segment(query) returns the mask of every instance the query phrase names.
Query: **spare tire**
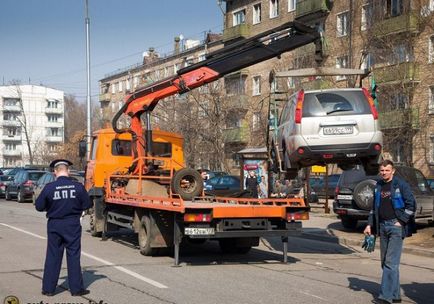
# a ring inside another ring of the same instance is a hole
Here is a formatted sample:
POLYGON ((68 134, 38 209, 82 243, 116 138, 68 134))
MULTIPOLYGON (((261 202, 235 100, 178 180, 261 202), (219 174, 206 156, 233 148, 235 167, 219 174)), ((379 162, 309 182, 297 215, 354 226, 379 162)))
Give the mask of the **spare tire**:
POLYGON ((372 207, 374 199, 374 193, 376 182, 376 181, 369 179, 370 180, 365 180, 356 185, 354 189, 353 195, 353 199, 355 200, 357 206, 361 209, 366 210, 370 210, 372 207))
POLYGON ((182 170, 176 171, 174 175, 171 183, 172 191, 175 193, 180 195, 182 199, 187 200, 192 200, 193 198, 201 195, 203 190, 203 180, 199 172, 193 169, 187 168, 183 168, 182 170))

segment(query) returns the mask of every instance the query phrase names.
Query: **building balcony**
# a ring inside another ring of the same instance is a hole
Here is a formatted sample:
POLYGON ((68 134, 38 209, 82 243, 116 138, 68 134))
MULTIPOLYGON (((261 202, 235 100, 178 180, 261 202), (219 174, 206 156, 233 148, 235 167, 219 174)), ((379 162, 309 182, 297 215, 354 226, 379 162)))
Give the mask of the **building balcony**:
POLYGON ((4 149, 2 150, 3 156, 21 156, 22 151, 20 150, 22 149, 10 150, 4 149))
POLYGON ((224 29, 223 34, 223 42, 226 42, 234 39, 241 38, 246 38, 250 37, 251 33, 250 24, 243 23, 229 28, 224 29))
POLYGON ((374 36, 378 38, 382 38, 386 36, 391 35, 402 33, 411 33, 415 34, 419 32, 419 21, 418 16, 414 13, 405 14, 378 21, 373 24, 373 32, 374 36))
POLYGON ((249 96, 245 95, 230 95, 232 96, 227 96, 228 101, 228 105, 230 108, 239 109, 243 109, 247 110, 249 109, 250 101, 249 96))
POLYGON ((415 108, 411 108, 407 109, 401 109, 379 113, 379 122, 382 130, 387 130, 403 128, 406 129, 410 128, 414 130, 420 129, 419 116, 419 109, 415 108))
POLYGON ((45 107, 45 113, 48 114, 63 114, 63 108, 60 107, 56 108, 51 108, 47 107, 46 109, 45 107))
POLYGON ((102 93, 104 94, 100 94, 99 97, 99 102, 102 103, 109 103, 111 99, 111 94, 109 93, 102 93))
POLYGON ((3 106, 3 112, 21 112, 21 107, 17 105, 7 105, 3 106))
POLYGON ((296 9, 295 20, 303 22, 316 21, 320 18, 327 16, 332 8, 332 1, 326 0, 298 0, 297 2, 296 9))
POLYGON ((412 62, 405 62, 397 64, 388 66, 379 67, 379 68, 374 67, 373 71, 375 78, 376 83, 385 83, 390 84, 406 82, 411 82, 415 81, 416 82, 420 81, 419 72, 419 67, 416 63, 412 62))
POLYGON ((58 143, 63 142, 63 136, 57 135, 59 136, 48 135, 45 137, 45 141, 47 142, 58 143))
POLYGON ((10 127, 20 127, 21 125, 20 121, 16 120, 3 120, 1 124, 3 125, 1 126, 10 127))
POLYGON ((249 129, 246 127, 236 127, 232 128, 228 128, 223 130, 224 142, 227 143, 232 143, 247 142, 249 138, 249 129))
POLYGON ((57 122, 46 122, 45 126, 51 128, 63 128, 64 125, 63 122, 59 121, 57 122))
POLYGON ((2 135, 2 140, 5 141, 20 141, 21 143, 22 139, 22 136, 20 135, 11 136, 9 135, 2 135))

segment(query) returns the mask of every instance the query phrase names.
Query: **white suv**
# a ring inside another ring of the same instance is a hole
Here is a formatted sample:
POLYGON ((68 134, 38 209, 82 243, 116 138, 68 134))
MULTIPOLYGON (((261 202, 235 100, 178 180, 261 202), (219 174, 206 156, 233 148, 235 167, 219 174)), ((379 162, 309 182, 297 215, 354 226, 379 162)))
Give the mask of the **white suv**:
POLYGON ((383 142, 383 137, 379 127, 378 114, 372 98, 367 90, 363 88, 351 88, 349 89, 333 89, 309 91, 300 91, 292 95, 284 106, 278 123, 277 136, 273 141, 274 148, 272 152, 276 159, 281 161, 281 169, 287 172, 289 178, 295 176, 300 168, 316 165, 321 165, 329 163, 337 163, 343 170, 355 164, 362 163, 368 173, 373 172, 377 173, 383 142))

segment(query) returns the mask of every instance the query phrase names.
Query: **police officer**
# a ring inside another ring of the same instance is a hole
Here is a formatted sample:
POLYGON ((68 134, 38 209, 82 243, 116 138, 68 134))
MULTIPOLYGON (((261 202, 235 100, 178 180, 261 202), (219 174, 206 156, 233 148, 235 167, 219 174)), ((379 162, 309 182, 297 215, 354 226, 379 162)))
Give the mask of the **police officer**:
POLYGON ((54 168, 54 173, 56 177, 55 181, 46 185, 35 202, 35 206, 38 211, 46 211, 46 215, 48 219, 47 226, 47 247, 43 278, 42 290, 42 294, 48 296, 53 296, 58 282, 62 261, 64 249, 66 249, 69 288, 72 296, 81 296, 89 293, 89 290, 84 289, 83 284, 80 261, 81 249, 81 227, 80 218, 83 211, 91 207, 91 201, 83 185, 69 178, 69 167, 73 164, 69 161, 64 159, 58 159, 51 162, 50 167, 54 168))

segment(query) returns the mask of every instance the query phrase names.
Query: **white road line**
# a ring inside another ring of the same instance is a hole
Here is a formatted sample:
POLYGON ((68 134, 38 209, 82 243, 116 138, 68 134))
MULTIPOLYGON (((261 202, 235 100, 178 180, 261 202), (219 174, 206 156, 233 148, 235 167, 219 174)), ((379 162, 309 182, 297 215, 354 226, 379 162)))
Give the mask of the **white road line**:
MULTIPOLYGON (((158 282, 143 276, 137 273, 125 268, 121 266, 116 266, 115 264, 103 259, 97 257, 88 253, 82 251, 81 254, 89 258, 97 261, 106 265, 111 266, 116 269, 127 274, 147 283, 159 288, 168 288, 168 287, 158 282)), ((41 236, 22 229, 20 228, 3 223, 0 223, 0 225, 7 227, 12 229, 32 236, 41 239, 46 240, 46 237, 41 236)))

